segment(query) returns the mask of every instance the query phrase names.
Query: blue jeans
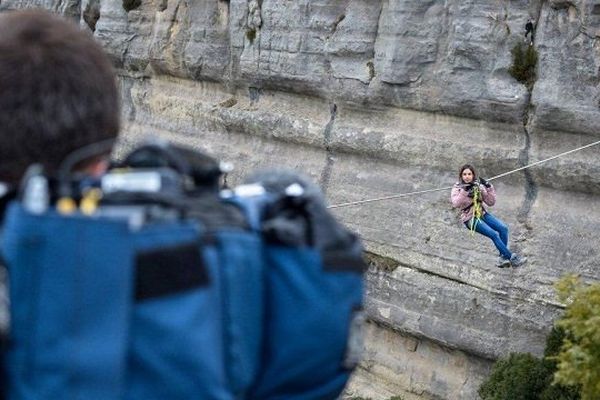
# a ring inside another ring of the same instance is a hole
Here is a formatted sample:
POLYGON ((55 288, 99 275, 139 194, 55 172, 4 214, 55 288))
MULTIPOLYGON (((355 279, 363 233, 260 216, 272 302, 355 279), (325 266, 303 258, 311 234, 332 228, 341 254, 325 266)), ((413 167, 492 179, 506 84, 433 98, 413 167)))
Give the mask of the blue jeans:
POLYGON ((465 226, 469 229, 471 229, 471 224, 475 222, 475 231, 491 239, 503 258, 506 259, 511 259, 512 254, 508 248, 508 235, 509 233, 508 226, 488 212, 486 212, 480 220, 474 222, 473 218, 465 223, 465 226))

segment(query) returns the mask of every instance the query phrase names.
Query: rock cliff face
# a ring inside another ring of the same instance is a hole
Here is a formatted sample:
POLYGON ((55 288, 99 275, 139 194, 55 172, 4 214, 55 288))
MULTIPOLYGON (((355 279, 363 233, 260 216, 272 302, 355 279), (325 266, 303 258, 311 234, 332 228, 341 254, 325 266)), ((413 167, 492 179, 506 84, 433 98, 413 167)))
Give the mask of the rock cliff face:
MULTIPOLYGON (((468 161, 480 167, 480 175, 489 177, 600 139, 600 51, 600 2, 589 0, 444 0, 143 0, 137 8, 132 0, 0 0, 0 10, 40 6, 75 18, 103 44, 120 71, 125 125, 123 139, 126 146, 146 134, 157 134, 207 150, 238 165, 230 181, 239 181, 246 172, 260 167, 283 166, 304 171, 320 183, 332 204, 453 185, 458 167, 468 161), (524 24, 529 17, 536 23, 534 46, 538 54, 537 79, 530 90, 510 76, 512 47, 524 41, 524 24), (134 8, 127 12, 122 4, 131 2, 134 8)), ((590 280, 599 280, 600 250, 600 147, 593 147, 495 181, 500 198, 493 212, 511 226, 511 246, 530 259, 523 269, 496 270, 493 244, 479 235, 471 237, 450 208, 448 191, 336 209, 340 218, 363 236, 370 254, 367 307, 372 322, 367 330, 366 358, 348 393, 382 399, 400 393, 406 398, 475 399, 477 387, 489 369, 492 360, 513 351, 541 353, 545 336, 562 307, 554 299, 552 283, 564 273, 575 272, 590 280)))

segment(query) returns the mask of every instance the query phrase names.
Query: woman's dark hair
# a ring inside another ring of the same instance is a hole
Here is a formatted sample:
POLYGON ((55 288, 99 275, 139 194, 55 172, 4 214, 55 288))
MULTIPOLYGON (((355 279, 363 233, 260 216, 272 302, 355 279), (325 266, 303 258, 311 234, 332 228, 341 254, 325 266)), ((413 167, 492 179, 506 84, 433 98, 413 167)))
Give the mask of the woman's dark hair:
POLYGON ((116 137, 119 129, 119 98, 113 68, 106 54, 89 32, 82 30, 72 22, 40 10, 14 11, 0 15, 0 180, 15 183, 30 164, 35 162, 43 165, 49 173, 54 173, 62 160, 73 151, 88 144, 116 137))
POLYGON ((462 178, 462 173, 467 169, 471 170, 471 171, 473 174, 473 181, 475 181, 476 177, 476 172, 475 168, 471 165, 470 164, 466 164, 462 166, 459 171, 459 181, 460 183, 464 183, 463 179, 462 178))

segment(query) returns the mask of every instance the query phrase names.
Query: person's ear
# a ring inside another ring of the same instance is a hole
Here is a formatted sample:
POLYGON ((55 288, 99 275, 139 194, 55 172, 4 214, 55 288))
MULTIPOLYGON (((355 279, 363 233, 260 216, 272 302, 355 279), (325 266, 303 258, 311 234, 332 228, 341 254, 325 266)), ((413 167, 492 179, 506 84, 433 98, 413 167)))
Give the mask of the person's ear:
POLYGON ((98 160, 91 163, 87 166, 86 167, 84 172, 88 175, 95 177, 101 176, 103 174, 107 171, 109 167, 109 163, 108 159, 103 158, 98 160))

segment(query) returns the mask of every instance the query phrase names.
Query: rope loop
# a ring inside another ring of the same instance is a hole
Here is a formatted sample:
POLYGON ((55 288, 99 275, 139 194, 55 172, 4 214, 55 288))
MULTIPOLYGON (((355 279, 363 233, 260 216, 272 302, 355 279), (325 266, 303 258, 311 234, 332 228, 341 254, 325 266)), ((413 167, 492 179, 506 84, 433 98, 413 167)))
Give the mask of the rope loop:
POLYGON ((473 216, 471 220, 470 229, 472 234, 474 234, 478 223, 479 223, 483 215, 483 209, 481 201, 482 199, 481 192, 479 189, 478 185, 474 185, 472 191, 473 189, 473 203, 472 207, 473 209, 473 216))

